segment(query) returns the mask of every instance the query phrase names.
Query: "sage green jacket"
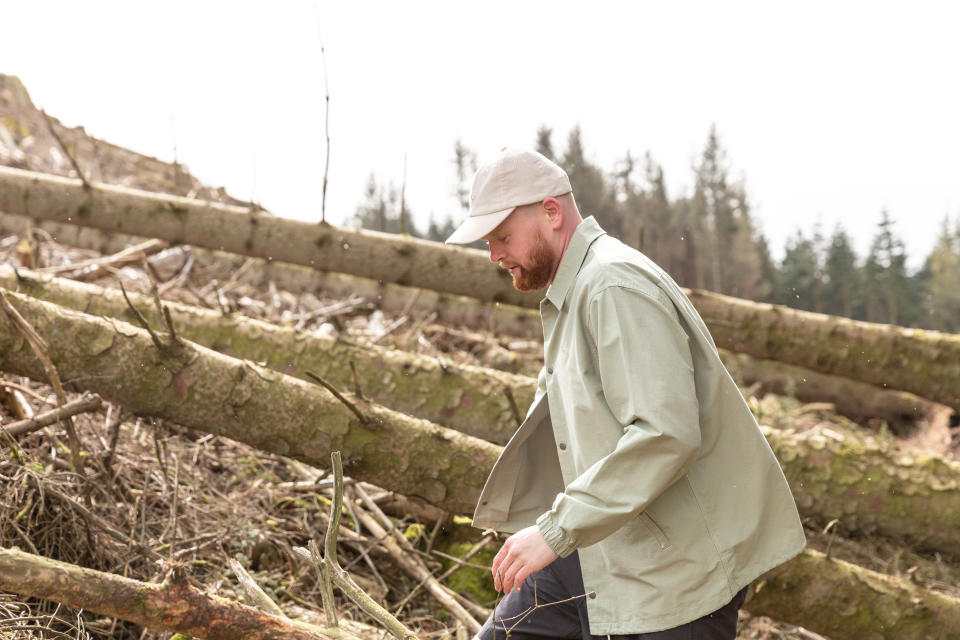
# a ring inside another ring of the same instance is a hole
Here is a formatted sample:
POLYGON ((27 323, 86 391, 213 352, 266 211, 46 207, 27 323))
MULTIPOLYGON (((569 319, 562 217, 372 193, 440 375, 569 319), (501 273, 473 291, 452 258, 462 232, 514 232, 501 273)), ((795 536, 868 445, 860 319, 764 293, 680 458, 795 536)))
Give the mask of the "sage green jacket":
POLYGON ((540 307, 545 339, 545 365, 539 376, 538 392, 524 422, 503 450, 484 487, 474 518, 475 526, 513 532, 536 522, 549 545, 563 558, 578 549, 586 593, 591 635, 643 633, 675 627, 717 610, 760 574, 799 553, 806 542, 794 501, 778 463, 738 389, 721 362, 705 324, 676 283, 643 254, 608 236, 591 217, 579 224, 540 307))

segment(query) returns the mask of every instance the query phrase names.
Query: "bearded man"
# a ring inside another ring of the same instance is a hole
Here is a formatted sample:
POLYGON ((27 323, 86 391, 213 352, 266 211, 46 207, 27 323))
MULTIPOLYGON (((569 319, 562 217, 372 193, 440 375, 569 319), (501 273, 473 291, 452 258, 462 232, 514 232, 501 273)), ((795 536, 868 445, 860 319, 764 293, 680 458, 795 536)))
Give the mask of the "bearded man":
POLYGON ((782 471, 738 389, 721 362, 707 327, 676 283, 644 255, 607 235, 592 218, 582 219, 566 172, 541 154, 507 148, 475 174, 468 217, 446 241, 452 244, 487 240, 491 260, 510 272, 517 290, 547 289, 540 306, 544 335, 544 359, 536 396, 521 427, 506 445, 483 488, 473 525, 512 533, 491 564, 495 587, 506 594, 478 635, 483 640, 508 636, 513 639, 622 637, 652 639, 732 639, 749 582, 798 553, 806 543, 796 507, 782 471))

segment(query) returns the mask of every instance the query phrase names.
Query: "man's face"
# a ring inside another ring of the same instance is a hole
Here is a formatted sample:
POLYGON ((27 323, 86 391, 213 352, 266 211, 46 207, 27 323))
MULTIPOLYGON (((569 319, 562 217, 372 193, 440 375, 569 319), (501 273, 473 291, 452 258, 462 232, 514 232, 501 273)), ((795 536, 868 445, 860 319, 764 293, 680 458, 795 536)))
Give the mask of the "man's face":
POLYGON ((536 290, 544 288, 549 285, 556 267, 556 252, 548 245, 538 221, 537 211, 531 211, 518 208, 492 232, 484 237, 489 247, 491 261, 496 262, 511 274, 514 287, 520 291, 536 290))

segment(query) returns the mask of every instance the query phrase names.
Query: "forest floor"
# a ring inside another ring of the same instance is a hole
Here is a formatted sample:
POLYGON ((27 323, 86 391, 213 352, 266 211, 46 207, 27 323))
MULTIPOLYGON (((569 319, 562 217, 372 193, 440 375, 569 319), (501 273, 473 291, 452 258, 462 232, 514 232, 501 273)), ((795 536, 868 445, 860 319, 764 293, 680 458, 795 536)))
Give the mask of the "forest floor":
MULTIPOLYGON (((84 473, 72 472, 65 432, 58 424, 18 439, 19 459, 9 455, 0 464, 0 536, 2 545, 146 581, 160 581, 173 566, 182 567, 189 582, 204 591, 243 601, 247 599, 227 561, 236 558, 290 616, 324 624, 316 572, 292 551, 325 534, 332 494, 322 470, 221 437, 192 430, 164 421, 123 415, 119 407, 106 405, 103 410, 76 418, 85 456, 84 473)), ((293 293, 258 281, 253 259, 238 270, 198 258, 188 267, 189 252, 175 247, 150 258, 151 274, 134 265, 114 269, 96 284, 150 292, 152 279, 178 283, 164 292, 164 298, 250 316, 299 329, 425 354, 448 361, 504 368, 534 376, 542 363, 542 345, 467 328, 438 325, 426 317, 384 314, 372 300, 350 302, 350 312, 327 318, 312 313, 339 300, 324 298, 323 292, 293 293)), ((445 609, 404 573, 347 512, 342 527, 366 536, 363 543, 341 536, 340 561, 377 600, 423 637, 453 637, 456 626, 445 609)), ((150 640, 168 639, 171 635, 52 603, 0 595, 0 636, 12 638, 108 638, 150 640)), ((844 538, 806 523, 809 545, 851 562, 960 597, 960 567, 938 556, 921 555, 883 540, 844 538)), ((398 508, 391 492, 367 486, 365 490, 395 518, 395 524, 436 574, 454 565, 448 557, 484 542, 483 534, 459 518, 451 518, 414 504, 398 508)), ((805 404, 785 396, 752 397, 750 389, 743 390, 766 424, 776 428, 850 430, 861 432, 865 429, 820 404, 805 404)), ((958 460, 958 441, 943 418, 921 426, 903 439, 876 423, 870 433, 902 446, 958 460)), ((488 572, 492 543, 446 580, 447 585, 486 608, 496 605, 488 572)), ((50 386, 7 374, 0 378, 0 422, 16 420, 12 400, 14 390, 38 412, 57 404, 50 386)), ((739 639, 821 639, 808 630, 741 612, 739 639)), ((100 257, 94 252, 70 248, 48 238, 39 243, 38 266, 52 267, 100 257)), ((381 636, 353 603, 337 594, 340 620, 356 621, 358 632, 372 638, 381 636)), ((0 237, 0 263, 18 264, 18 236, 0 237)))

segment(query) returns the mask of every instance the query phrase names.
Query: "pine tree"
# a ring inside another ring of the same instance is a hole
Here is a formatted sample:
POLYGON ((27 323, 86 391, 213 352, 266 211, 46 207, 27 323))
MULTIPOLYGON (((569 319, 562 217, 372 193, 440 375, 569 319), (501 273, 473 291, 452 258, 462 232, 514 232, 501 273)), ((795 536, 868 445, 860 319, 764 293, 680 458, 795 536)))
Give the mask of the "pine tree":
POLYGON ((587 160, 580 127, 576 125, 569 133, 565 152, 559 164, 568 174, 579 209, 584 216, 594 216, 602 227, 611 235, 622 238, 625 230, 617 209, 614 188, 607 181, 602 170, 587 160))
POLYGON ((799 309, 811 311, 818 305, 817 296, 819 288, 818 275, 819 269, 817 252, 813 240, 807 237, 798 229, 793 237, 787 240, 784 258, 780 268, 776 299, 778 303, 799 309))
POLYGON ((554 152, 552 141, 552 129, 542 124, 537 130, 536 139, 535 150, 552 161, 556 162, 556 155, 554 152))
MULTIPOLYGON (((355 211, 350 223, 362 228, 389 233, 403 233, 402 205, 399 191, 393 184, 385 185, 380 184, 375 176, 371 173, 364 191, 364 199, 355 211)), ((419 237, 423 237, 413 224, 409 222, 410 210, 406 207, 406 213, 408 217, 406 233, 419 237)))
POLYGON ((866 302, 866 321, 901 324, 905 304, 908 300, 908 277, 906 271, 906 256, 903 242, 895 233, 893 227, 894 223, 887 211, 883 209, 880 221, 864 266, 866 302))
POLYGON ((924 323, 932 328, 953 333, 960 333, 960 225, 955 233, 950 233, 949 220, 945 218, 935 245, 926 261, 926 268, 929 273, 928 293, 926 303, 927 316, 924 323))
POLYGON ((698 254, 698 281, 705 287, 722 293, 749 298, 755 297, 761 277, 761 259, 758 252, 745 189, 742 183, 731 183, 726 153, 722 147, 714 124, 711 128, 699 162, 695 169, 695 189, 692 201, 695 223, 694 245, 698 254))
POLYGON ((856 292, 860 290, 859 283, 861 275, 856 264, 857 258, 848 235, 839 223, 835 228, 831 237, 824 262, 824 281, 823 294, 824 302, 823 309, 826 313, 853 318, 855 311, 856 292))
POLYGON ((461 208, 464 213, 469 211, 472 182, 472 178, 477 169, 477 160, 475 152, 471 150, 458 138, 454 144, 454 155, 453 160, 456 176, 456 184, 454 193, 461 208))

